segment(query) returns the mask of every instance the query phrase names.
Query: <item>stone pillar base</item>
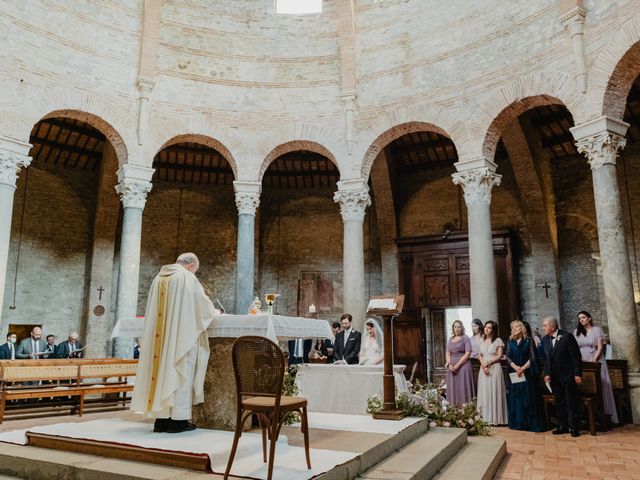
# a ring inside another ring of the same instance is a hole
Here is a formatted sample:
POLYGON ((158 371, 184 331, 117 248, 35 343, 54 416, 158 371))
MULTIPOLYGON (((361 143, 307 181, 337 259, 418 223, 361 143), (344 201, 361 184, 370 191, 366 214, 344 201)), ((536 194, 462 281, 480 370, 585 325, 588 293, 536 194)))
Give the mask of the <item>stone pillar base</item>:
POLYGON ((628 373, 629 381, 631 402, 631 406, 633 419, 633 424, 640 424, 640 373, 628 373))

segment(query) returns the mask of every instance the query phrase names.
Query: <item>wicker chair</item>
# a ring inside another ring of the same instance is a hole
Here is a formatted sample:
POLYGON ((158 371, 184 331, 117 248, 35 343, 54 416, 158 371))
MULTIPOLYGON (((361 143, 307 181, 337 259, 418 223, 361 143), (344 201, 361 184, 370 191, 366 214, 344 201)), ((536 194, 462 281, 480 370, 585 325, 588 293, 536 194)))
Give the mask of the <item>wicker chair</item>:
POLYGON ((307 467, 311 469, 308 432, 307 403, 306 398, 282 396, 285 367, 284 354, 278 345, 265 337, 253 336, 242 336, 235 340, 232 347, 232 361, 236 384, 237 416, 234 439, 224 476, 224 480, 228 479, 245 421, 254 414, 257 416, 262 433, 263 461, 267 463, 267 437, 270 441, 268 468, 268 480, 272 478, 276 444, 285 417, 292 412, 299 412, 301 416, 301 429, 304 435, 304 439, 307 467))

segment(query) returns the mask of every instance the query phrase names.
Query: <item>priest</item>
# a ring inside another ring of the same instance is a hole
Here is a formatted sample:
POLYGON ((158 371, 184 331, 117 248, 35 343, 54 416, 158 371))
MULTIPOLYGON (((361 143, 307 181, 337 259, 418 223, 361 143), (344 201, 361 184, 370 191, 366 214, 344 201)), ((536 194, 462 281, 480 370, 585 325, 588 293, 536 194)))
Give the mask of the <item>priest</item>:
POLYGON ((145 313, 145 325, 142 343, 146 346, 140 353, 138 370, 131 405, 132 411, 143 412, 147 418, 155 418, 154 432, 179 433, 197 428, 190 422, 192 405, 204 402, 204 382, 209 356, 208 327, 217 312, 195 275, 199 267, 199 260, 194 253, 184 253, 179 256, 175 264, 163 266, 152 282, 145 313))

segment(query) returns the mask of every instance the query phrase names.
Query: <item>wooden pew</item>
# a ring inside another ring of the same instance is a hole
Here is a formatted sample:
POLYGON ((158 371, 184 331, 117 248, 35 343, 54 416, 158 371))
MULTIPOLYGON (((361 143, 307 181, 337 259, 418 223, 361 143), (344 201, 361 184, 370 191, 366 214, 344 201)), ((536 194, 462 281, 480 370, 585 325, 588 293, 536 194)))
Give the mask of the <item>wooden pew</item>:
MULTIPOLYGON (((102 401, 110 401, 105 397, 110 394, 117 395, 116 402, 122 401, 124 407, 127 400, 126 393, 133 391, 133 385, 126 382, 127 377, 135 376, 138 360, 106 358, 100 359, 4 360, 0 362, 0 424, 3 420, 7 409, 7 403, 12 400, 34 399, 75 398, 78 402, 72 402, 71 414, 76 410, 80 416, 84 413, 85 401, 86 396, 99 396, 102 401), (47 384, 38 384, 43 381, 47 384), (119 394, 123 395, 121 400, 119 394)), ((58 406, 63 401, 50 406, 58 406)))
POLYGON ((611 359, 613 360, 607 360, 607 365, 612 386, 615 403, 620 423, 622 425, 633 422, 632 416, 631 405, 630 390, 628 382, 628 364, 626 360, 611 359))

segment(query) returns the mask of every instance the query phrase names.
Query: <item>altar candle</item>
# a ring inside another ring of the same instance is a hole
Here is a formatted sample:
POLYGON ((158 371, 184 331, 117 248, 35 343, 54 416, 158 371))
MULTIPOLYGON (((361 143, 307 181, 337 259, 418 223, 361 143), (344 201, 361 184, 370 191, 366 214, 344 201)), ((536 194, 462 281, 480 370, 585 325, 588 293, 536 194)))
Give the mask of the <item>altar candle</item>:
POLYGON ((315 305, 311 304, 309 307, 309 308, 308 312, 311 313, 316 313, 316 309, 315 305))

